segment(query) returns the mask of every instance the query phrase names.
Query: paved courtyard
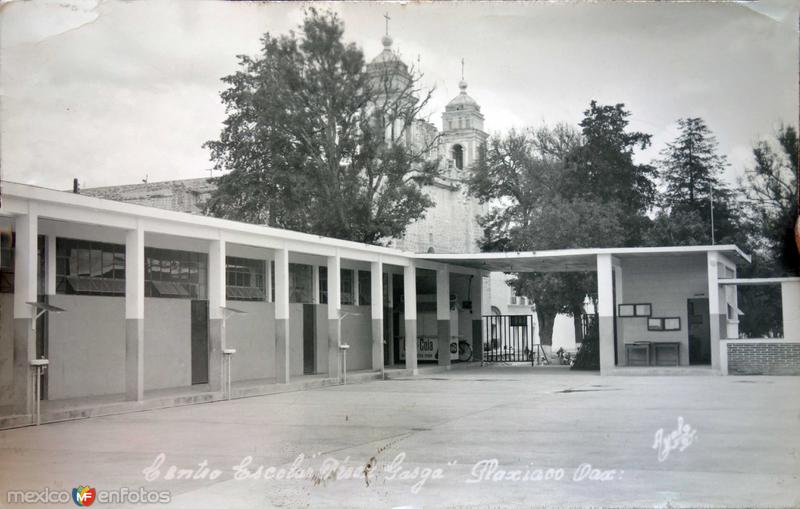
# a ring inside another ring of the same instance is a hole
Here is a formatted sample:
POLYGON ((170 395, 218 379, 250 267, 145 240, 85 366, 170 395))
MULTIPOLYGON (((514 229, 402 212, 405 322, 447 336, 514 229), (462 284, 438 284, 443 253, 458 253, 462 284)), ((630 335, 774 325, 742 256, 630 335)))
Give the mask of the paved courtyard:
POLYGON ((0 432, 0 506, 6 505, 7 490, 67 490, 87 484, 99 490, 169 490, 170 507, 194 508, 323 507, 490 507, 565 506, 662 507, 732 506, 800 507, 800 377, 605 377, 556 369, 532 369, 528 366, 456 370, 441 374, 336 387, 55 424, 0 432), (683 432, 670 438, 682 418, 683 432), (658 449, 653 446, 659 430, 663 430, 658 449))

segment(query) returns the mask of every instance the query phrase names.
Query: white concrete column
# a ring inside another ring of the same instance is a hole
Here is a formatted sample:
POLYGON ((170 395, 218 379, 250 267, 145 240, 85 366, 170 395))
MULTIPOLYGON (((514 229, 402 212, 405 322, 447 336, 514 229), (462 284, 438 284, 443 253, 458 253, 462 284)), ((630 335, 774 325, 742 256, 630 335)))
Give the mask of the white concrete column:
POLYGON ((406 369, 411 369, 414 374, 418 374, 417 353, 417 313, 416 268, 414 263, 410 261, 408 266, 403 267, 404 279, 404 309, 405 331, 405 363, 406 369))
POLYGON ((53 233, 46 237, 46 243, 45 252, 46 256, 45 273, 45 293, 49 296, 56 295, 56 237, 53 233))
POLYGON ((210 240, 209 247, 208 268, 209 329, 208 334, 209 343, 208 374, 209 386, 212 391, 222 391, 222 372, 223 366, 222 351, 225 347, 226 342, 225 319, 225 314, 222 308, 227 305, 226 292, 226 241, 222 239, 210 240))
POLYGON ((31 203, 27 215, 17 216, 15 220, 16 242, 14 252, 14 268, 15 272, 13 313, 14 321, 14 405, 16 413, 27 414, 32 413, 33 388, 30 364, 36 353, 36 337, 34 320, 35 310, 28 302, 37 302, 37 250, 38 218, 35 208, 31 203))
POLYGON ((319 295, 320 291, 319 276, 319 265, 312 265, 312 304, 320 304, 319 295))
POLYGON ((443 366, 448 366, 451 364, 449 347, 450 343, 450 307, 449 303, 450 289, 449 281, 450 277, 448 268, 445 266, 436 271, 436 301, 437 323, 438 349, 438 365, 443 366))
POLYGON ((606 374, 615 367, 614 360, 614 307, 613 274, 612 256, 608 254, 597 254, 598 311, 599 339, 599 357, 601 375, 606 374))
POLYGON ((327 257, 328 329, 328 374, 329 378, 340 378, 339 354, 340 356, 339 348, 341 340, 341 322, 340 318, 341 304, 341 261, 340 256, 336 255, 327 257))
POLYGON ((788 281, 781 283, 782 313, 782 317, 784 336, 787 339, 800 340, 800 281, 788 281))
POLYGON ((372 369, 376 371, 383 371, 384 361, 383 317, 383 265, 381 261, 371 263, 371 305, 372 327, 372 369))
POLYGON ((284 248, 276 250, 275 265, 275 336, 276 340, 275 355, 275 370, 277 383, 289 383, 290 379, 290 325, 289 286, 289 250, 284 248))
POLYGON ((721 332, 727 328, 721 326, 722 321, 725 315, 721 305, 721 298, 725 295, 719 291, 719 276, 718 253, 714 252, 707 252, 707 266, 708 288, 709 310, 710 339, 711 359, 712 369, 720 369, 720 357, 719 350, 720 346, 721 332))
POLYGON ((127 231, 125 245, 125 291, 126 321, 125 370, 126 399, 132 401, 143 401, 144 367, 144 274, 145 270, 144 245, 144 229, 138 224, 136 229, 127 231))

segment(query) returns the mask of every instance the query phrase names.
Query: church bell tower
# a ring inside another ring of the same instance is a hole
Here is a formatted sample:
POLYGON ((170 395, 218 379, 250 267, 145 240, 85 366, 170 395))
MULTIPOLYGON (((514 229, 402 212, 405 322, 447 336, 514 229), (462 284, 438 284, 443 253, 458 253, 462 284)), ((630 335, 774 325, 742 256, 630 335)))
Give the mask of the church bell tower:
POLYGON ((477 102, 467 94, 467 83, 463 75, 464 63, 462 58, 462 77, 459 85, 460 93, 448 103, 442 116, 442 143, 443 157, 447 164, 446 168, 451 178, 461 179, 464 175, 464 171, 477 160, 480 148, 485 143, 488 136, 484 130, 484 117, 477 102))

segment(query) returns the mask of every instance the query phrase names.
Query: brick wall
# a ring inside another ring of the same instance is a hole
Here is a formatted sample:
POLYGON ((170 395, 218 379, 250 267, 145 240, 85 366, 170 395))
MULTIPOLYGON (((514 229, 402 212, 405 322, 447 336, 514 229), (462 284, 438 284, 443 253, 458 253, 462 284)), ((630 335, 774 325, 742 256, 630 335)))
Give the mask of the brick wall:
POLYGON ((768 340, 745 341, 732 341, 727 343, 728 373, 732 375, 800 375, 800 342, 772 342, 768 340))

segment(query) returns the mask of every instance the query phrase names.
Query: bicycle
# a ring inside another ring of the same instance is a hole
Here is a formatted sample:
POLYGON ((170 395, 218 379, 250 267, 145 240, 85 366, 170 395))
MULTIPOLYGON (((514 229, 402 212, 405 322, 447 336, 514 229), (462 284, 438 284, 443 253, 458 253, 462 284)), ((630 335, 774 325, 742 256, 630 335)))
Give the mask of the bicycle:
MULTIPOLYGON (((458 353, 458 361, 463 362, 468 362, 472 360, 473 354, 472 348, 469 342, 463 339, 459 339, 456 347, 452 342, 450 348, 450 353, 458 353)), ((438 351, 434 357, 438 361, 438 351)))

